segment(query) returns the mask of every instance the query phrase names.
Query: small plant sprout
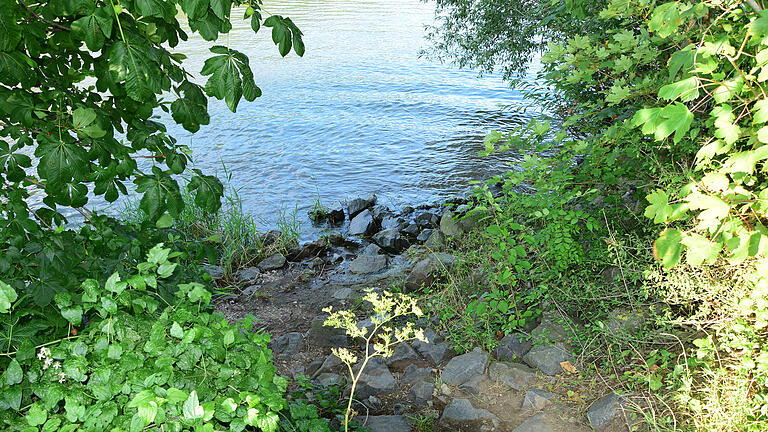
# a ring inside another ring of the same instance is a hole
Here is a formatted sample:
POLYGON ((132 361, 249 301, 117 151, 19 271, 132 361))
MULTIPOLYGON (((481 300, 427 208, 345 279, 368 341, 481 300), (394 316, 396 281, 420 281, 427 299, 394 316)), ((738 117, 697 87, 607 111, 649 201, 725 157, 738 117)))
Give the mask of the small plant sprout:
POLYGON ((353 365, 358 362, 358 356, 346 348, 335 348, 331 351, 347 366, 352 383, 344 421, 345 432, 347 432, 352 411, 351 407, 357 384, 366 366, 371 359, 377 356, 387 358, 393 354, 393 347, 399 343, 416 339, 427 343, 423 329, 416 329, 411 321, 399 326, 394 322, 397 318, 412 315, 419 317, 423 315, 415 299, 410 296, 384 291, 380 294, 368 289, 362 300, 372 305, 372 313, 369 318, 372 329, 367 326, 358 326, 356 317, 353 312, 347 310, 333 311, 331 305, 323 310, 330 315, 323 325, 329 327, 344 329, 349 337, 364 340, 365 352, 359 367, 355 373, 353 365))

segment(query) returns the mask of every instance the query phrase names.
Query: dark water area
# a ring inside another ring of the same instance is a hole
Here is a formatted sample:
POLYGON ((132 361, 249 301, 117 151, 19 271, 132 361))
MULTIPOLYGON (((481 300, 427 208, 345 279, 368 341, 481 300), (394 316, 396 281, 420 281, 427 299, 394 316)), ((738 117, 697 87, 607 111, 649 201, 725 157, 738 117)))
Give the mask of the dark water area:
MULTIPOLYGON (((252 103, 242 101, 236 113, 231 113, 221 101, 210 102, 211 123, 193 136, 167 118, 171 134, 192 149, 195 167, 224 178, 225 170, 231 175, 230 186, 238 190, 245 210, 262 219, 265 229, 273 227, 281 210, 299 208, 305 238, 317 233, 305 216, 317 198, 328 207, 338 206, 338 201, 375 192, 380 202, 393 208, 439 201, 467 193, 473 180, 483 180, 506 169, 520 157, 511 152, 495 158, 479 157, 485 135, 492 130, 507 130, 527 121, 538 110, 497 75, 483 76, 419 57, 419 51, 427 45, 424 27, 434 21, 434 5, 416 0, 334 0, 312 1, 290 0, 282 2, 264 2, 265 11, 290 17, 303 30, 307 53, 301 58, 292 53, 286 58, 280 57, 266 27, 254 36, 247 21, 235 20, 228 44, 249 55, 256 83, 264 93, 252 103)), ((213 43, 194 37, 176 49, 189 57, 189 71, 199 71, 213 43)), ((242 17, 242 11, 233 11, 233 17, 242 17)), ((226 36, 215 43, 227 44, 226 36)))

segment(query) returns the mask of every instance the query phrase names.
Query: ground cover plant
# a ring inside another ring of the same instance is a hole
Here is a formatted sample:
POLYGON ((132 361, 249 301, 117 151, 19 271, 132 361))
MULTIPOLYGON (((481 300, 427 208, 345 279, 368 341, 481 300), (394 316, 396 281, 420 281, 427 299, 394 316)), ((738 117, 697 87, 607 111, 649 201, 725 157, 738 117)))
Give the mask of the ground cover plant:
MULTIPOLYGON (((642 310, 651 333, 638 333, 629 339, 607 338, 609 358, 638 368, 626 374, 640 380, 652 397, 673 408, 649 420, 655 429, 724 430, 764 430, 768 428, 766 326, 768 272, 766 251, 767 155, 765 124, 766 13, 760 1, 718 1, 681 2, 616 0, 600 2, 570 1, 537 1, 537 7, 514 9, 524 19, 542 24, 536 41, 545 43, 541 86, 528 94, 541 100, 559 120, 555 133, 536 123, 510 134, 490 134, 486 153, 524 148, 535 150, 517 171, 497 179, 511 193, 499 200, 478 199, 476 212, 486 218, 483 237, 488 250, 478 259, 490 268, 493 280, 485 292, 468 293, 461 306, 487 304, 483 311, 509 327, 521 313, 510 305, 490 307, 494 291, 506 292, 516 307, 535 311, 543 302, 530 304, 517 299, 526 293, 545 292, 545 305, 561 309, 584 324, 583 339, 593 340, 609 310, 623 306, 642 310), (522 259, 532 264, 529 270, 515 264, 522 259), (657 337, 667 333, 676 343, 657 337), (472 303, 471 295, 487 300, 472 303)), ((451 14, 447 19, 471 21, 472 44, 459 44, 455 34, 442 35, 463 64, 513 71, 531 51, 530 45, 500 53, 488 51, 486 42, 503 33, 505 22, 492 13, 503 2, 492 2, 484 9, 459 0, 443 3, 451 14)), ((494 325, 480 340, 491 342, 494 325)))

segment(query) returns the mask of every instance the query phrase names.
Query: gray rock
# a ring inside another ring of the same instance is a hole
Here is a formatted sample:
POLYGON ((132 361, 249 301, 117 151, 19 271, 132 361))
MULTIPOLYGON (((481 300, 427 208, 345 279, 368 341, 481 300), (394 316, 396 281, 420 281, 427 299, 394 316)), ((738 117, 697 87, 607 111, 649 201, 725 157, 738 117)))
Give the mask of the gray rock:
POLYGON ((444 270, 449 270, 455 266, 456 262, 456 258, 450 255, 442 253, 434 253, 416 263, 406 279, 405 286, 406 292, 411 292, 425 286, 431 285, 444 270))
POLYGON ((464 233, 469 232, 475 228, 477 226, 478 222, 474 217, 470 216, 465 216, 464 218, 459 221, 458 222, 459 225, 464 233))
POLYGON ((375 227, 375 223, 371 211, 366 209, 355 216, 351 221, 349 227, 349 234, 355 236, 367 236, 373 234, 375 227))
POLYGON ((489 375, 491 379, 501 382, 510 387, 516 390, 524 390, 535 380, 536 374, 534 370, 524 365, 518 363, 498 362, 493 362, 489 368, 489 375))
POLYGON ((373 243, 371 243, 365 247, 361 253, 361 255, 378 255, 382 253, 382 249, 377 245, 373 243))
MULTIPOLYGON (((397 382, 383 361, 380 357, 375 357, 371 359, 363 370, 359 380, 356 392, 357 397, 361 399, 366 399, 370 396, 375 395, 385 394, 393 392, 397 389, 397 382)), ((359 364, 355 366, 355 371, 359 370, 359 364)))
POLYGON ((547 375, 555 375, 564 371, 559 363, 573 360, 565 344, 558 342, 559 343, 535 347, 530 350, 523 358, 526 364, 532 367, 540 370, 547 375))
POLYGON ((363 198, 356 198, 350 201, 348 204, 347 210, 350 218, 351 219, 363 211, 370 208, 374 206, 376 202, 376 195, 373 194, 363 198))
POLYGON ((410 394, 413 399, 413 402, 418 405, 425 405, 427 401, 431 400, 433 395, 434 387, 434 383, 430 382, 420 381, 413 385, 410 391, 410 394))
POLYGON ((456 423, 471 423, 484 420, 489 420, 496 426, 498 425, 499 419, 493 414, 486 410, 474 408, 468 399, 457 398, 451 401, 444 409, 440 420, 441 422, 456 423))
POLYGON ((386 268, 388 261, 386 255, 360 255, 350 264, 349 268, 350 272, 358 274, 367 274, 376 273, 386 268))
POLYGON ((642 328, 646 317, 642 311, 638 310, 631 310, 624 308, 617 308, 610 312, 607 318, 604 322, 605 330, 610 334, 614 336, 629 335, 636 332, 642 328))
POLYGON ((418 225, 414 224, 410 224, 402 230, 402 233, 415 237, 419 235, 421 229, 418 225))
POLYGON ((400 371, 404 370, 407 367, 412 364, 423 361, 412 347, 406 343, 403 342, 396 345, 391 356, 386 359, 386 364, 391 370, 400 371))
POLYGON ((389 216, 393 216, 393 212, 385 206, 380 204, 376 204, 371 208, 375 221, 381 221, 385 218, 389 216))
POLYGON ((291 332, 277 338, 272 341, 271 348, 274 353, 279 357, 284 357, 294 355, 303 349, 304 345, 304 338, 302 334, 297 332, 291 332))
POLYGON ((440 222, 440 232, 449 237, 456 237, 461 236, 464 232, 459 220, 455 219, 454 213, 450 211, 446 211, 442 216, 440 222))
POLYGON ((382 415, 380 416, 368 416, 367 421, 362 418, 357 420, 361 423, 365 422, 365 427, 369 428, 371 432, 410 432, 412 429, 411 424, 411 420, 401 415, 382 415))
POLYGON ((433 250, 437 249, 443 245, 445 241, 445 236, 440 230, 436 229, 432 231, 432 232, 425 242, 424 245, 428 248, 433 250))
POLYGON ((417 215, 414 219, 415 223, 419 225, 424 226, 435 227, 439 223, 440 217, 436 214, 429 212, 425 212, 417 215))
POLYGON ((268 230, 259 237, 264 247, 268 247, 276 243, 280 240, 283 235, 282 231, 278 230, 268 230))
POLYGON ((449 385, 458 386, 468 381, 472 376, 484 373, 489 361, 489 354, 479 348, 475 348, 474 350, 468 353, 455 357, 448 362, 444 368, 441 375, 442 380, 449 385))
POLYGON ((245 288, 241 294, 241 296, 246 298, 249 297, 253 296, 260 290, 262 286, 257 284, 253 284, 255 285, 250 285, 245 288))
POLYGON ((532 390, 528 390, 523 401, 522 407, 528 409, 541 410, 549 404, 550 399, 553 399, 556 395, 552 393, 547 392, 540 390, 534 389, 532 390))
POLYGON ((316 359, 307 365, 304 372, 308 377, 312 377, 316 376, 320 373, 319 371, 324 362, 324 359, 316 359))
POLYGON ((368 397, 366 401, 363 402, 367 407, 374 411, 376 411, 380 410, 382 406, 382 402, 381 399, 377 398, 378 397, 372 395, 368 397))
POLYGON ((422 230, 417 237, 417 241, 421 242, 425 242, 429 239, 432 234, 434 230, 430 228, 429 228, 422 230))
POLYGON ((223 277, 225 273, 224 269, 220 266, 216 265, 204 265, 203 270, 207 273, 214 279, 218 279, 223 277))
POLYGON ((291 260, 295 261, 299 261, 316 257, 328 249, 328 241, 324 236, 314 241, 306 243, 297 248, 294 248, 289 255, 291 260))
POLYGON ((267 271, 279 269, 283 267, 286 262, 286 258, 281 254, 277 253, 268 257, 263 260, 258 264, 258 268, 262 271, 267 271))
POLYGON ((333 354, 329 354, 325 359, 321 360, 319 365, 311 376, 316 376, 322 373, 332 372, 336 368, 342 365, 343 363, 340 358, 333 354))
POLYGON ((386 215, 381 221, 381 226, 382 230, 388 230, 393 229, 397 230, 402 228, 405 224, 405 220, 402 218, 396 217, 392 215, 386 215))
POLYGON ((406 215, 414 212, 415 210, 415 208, 409 205, 405 205, 402 210, 402 214, 406 214, 406 215))
POLYGON ((328 372, 319 374, 314 380, 323 386, 327 387, 333 385, 342 385, 345 381, 344 377, 340 375, 333 373, 326 373, 328 372))
POLYGON ((416 340, 412 342, 413 347, 428 361, 433 364, 437 365, 450 358, 453 354, 449 344, 446 342, 441 342, 445 339, 428 328, 424 333, 427 342, 416 340))
POLYGON ((384 250, 393 253, 399 253, 408 246, 408 241, 402 237, 399 231, 395 229, 390 229, 379 232, 372 237, 372 240, 384 250))
POLYGON ((563 429, 559 427, 562 423, 562 420, 555 419, 544 413, 540 413, 531 417, 526 420, 511 432, 561 432, 563 429))
POLYGON ((519 333, 515 333, 504 336, 499 343, 499 344, 493 352, 493 356, 497 359, 502 360, 507 360, 518 361, 531 350, 532 345, 525 335, 519 333))
POLYGON ((595 429, 600 431, 610 425, 613 421, 622 417, 623 411, 628 401, 625 396, 613 393, 604 396, 592 403, 587 412, 587 417, 591 426, 595 429))
POLYGON ((318 269, 323 268, 326 264, 325 260, 319 257, 314 257, 308 264, 308 268, 313 269, 318 269))
POLYGON ((313 319, 309 335, 309 341, 313 346, 328 347, 346 347, 348 344, 348 339, 344 330, 325 326, 323 324, 327 318, 323 316, 318 316, 313 319))
POLYGON ((332 294, 333 298, 337 300, 344 300, 348 299, 351 295, 352 293, 352 289, 350 288, 341 288, 337 290, 332 294))
POLYGON ((480 394, 483 390, 484 386, 490 381, 485 374, 479 374, 472 377, 467 381, 460 386, 461 391, 467 394, 475 395, 480 394))
POLYGON ((261 271, 256 267, 248 267, 250 268, 243 269, 238 271, 234 274, 235 280, 241 283, 246 283, 251 281, 256 280, 261 271))
POLYGON ((414 364, 413 364, 406 367, 400 381, 403 384, 408 384, 415 383, 419 381, 428 381, 432 379, 432 373, 430 368, 421 368, 414 364))
POLYGON ((407 408, 407 405, 398 402, 393 404, 392 408, 394 415, 400 415, 404 413, 407 408))
POLYGON ((563 320, 557 313, 551 312, 547 312, 543 314, 540 324, 530 332, 534 337, 552 342, 563 341, 568 338, 569 331, 562 322, 563 320))
POLYGON ((338 209, 333 209, 328 212, 327 217, 328 222, 335 225, 343 222, 345 217, 344 209, 340 208, 336 208, 338 209))

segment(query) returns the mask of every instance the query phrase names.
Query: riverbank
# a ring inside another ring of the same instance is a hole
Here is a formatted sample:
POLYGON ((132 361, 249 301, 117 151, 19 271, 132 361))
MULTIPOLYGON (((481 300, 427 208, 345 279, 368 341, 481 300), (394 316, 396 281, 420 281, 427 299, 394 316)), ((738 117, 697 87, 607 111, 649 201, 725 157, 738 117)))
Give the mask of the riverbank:
MULTIPOLYGON (((257 326, 273 336, 271 345, 279 374, 296 379, 307 375, 318 387, 346 385, 346 367, 329 351, 334 347, 364 348, 340 332, 323 326, 327 308, 354 310, 363 326, 368 312, 361 298, 367 290, 390 290, 416 296, 428 316, 416 324, 426 328, 431 343, 401 344, 392 357, 369 365, 356 394, 358 418, 374 431, 426 430, 619 431, 640 423, 643 408, 652 405, 641 392, 628 392, 620 380, 603 369, 602 355, 586 352, 580 342, 589 334, 577 317, 571 317, 546 295, 534 302, 521 301, 534 290, 529 281, 501 287, 497 265, 479 259, 495 218, 476 210, 483 207, 480 199, 505 200, 501 187, 493 186, 471 200, 458 199, 448 203, 393 210, 377 203, 375 196, 350 200, 344 207, 323 212, 328 224, 340 226, 346 234, 332 234, 264 257, 257 265, 239 269, 225 280, 223 267, 209 266, 207 271, 222 284, 237 283, 238 291, 220 299, 215 308, 232 322, 253 313, 259 320, 257 326)), ((644 312, 619 307, 607 314, 606 326, 615 336, 627 336, 642 328, 644 312)), ((280 239, 280 232, 270 232, 271 238, 280 239)))

